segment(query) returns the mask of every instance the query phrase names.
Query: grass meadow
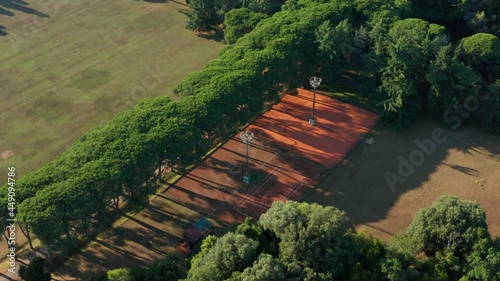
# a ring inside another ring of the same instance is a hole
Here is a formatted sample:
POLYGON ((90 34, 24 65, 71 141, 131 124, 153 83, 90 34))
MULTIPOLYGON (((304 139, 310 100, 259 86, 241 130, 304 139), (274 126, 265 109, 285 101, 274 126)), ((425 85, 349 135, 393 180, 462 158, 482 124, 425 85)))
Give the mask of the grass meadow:
POLYGON ((0 172, 0 182, 6 182, 7 167, 16 166, 19 177, 37 169, 57 156, 88 130, 110 120, 116 113, 132 107, 142 98, 149 96, 172 95, 172 89, 190 72, 201 69, 209 60, 216 58, 223 44, 210 38, 202 38, 185 29, 187 7, 184 2, 169 1, 160 3, 126 0, 100 1, 96 0, 0 0, 0 172))

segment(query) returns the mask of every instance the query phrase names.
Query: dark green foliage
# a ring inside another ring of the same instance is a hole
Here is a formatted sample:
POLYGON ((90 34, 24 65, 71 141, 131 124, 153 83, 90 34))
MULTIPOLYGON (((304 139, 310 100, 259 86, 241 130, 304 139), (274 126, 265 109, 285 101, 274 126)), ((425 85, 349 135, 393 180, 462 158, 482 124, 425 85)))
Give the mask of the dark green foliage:
POLYGON ((25 265, 21 265, 19 269, 19 276, 22 280, 29 281, 50 281, 51 279, 51 275, 49 271, 45 269, 44 263, 44 259, 42 258, 34 258, 26 267, 25 265))
POLYGON ((467 10, 471 5, 472 0, 411 0, 412 10, 414 16, 430 20, 452 20, 461 17, 467 10))
POLYGON ((189 272, 187 280, 198 280, 202 281, 207 280, 214 280, 212 281, 224 280, 230 277, 233 271, 241 271, 251 265, 257 256, 256 251, 258 243, 252 239, 248 238, 243 235, 228 233, 216 241, 212 248, 207 251, 203 251, 200 253, 198 258, 193 260, 191 268, 189 272))
POLYGON ((476 71, 480 71, 483 73, 491 73, 491 67, 500 65, 500 39, 494 35, 486 33, 478 33, 469 37, 462 39, 456 51, 457 54, 463 62, 470 64, 476 71))
POLYGON ((360 253, 359 263, 369 270, 373 269, 383 253, 378 247, 378 242, 366 239, 364 244, 357 252, 353 235, 348 231, 347 220, 342 212, 332 207, 322 207, 316 204, 299 203, 290 201, 286 203, 277 202, 256 222, 247 220, 237 228, 236 233, 229 233, 218 239, 210 238, 204 240, 201 252, 193 258, 187 280, 236 280, 289 280, 289 278, 302 278, 299 280, 329 280, 348 277, 349 269, 360 253))
POLYGON ((462 201, 450 196, 444 196, 439 198, 429 207, 418 212, 407 231, 397 236, 392 247, 386 247, 380 240, 360 234, 354 234, 348 230, 347 220, 342 212, 332 207, 324 207, 314 204, 291 202, 276 202, 256 223, 249 219, 237 227, 236 233, 229 233, 218 239, 212 235, 204 240, 201 252, 192 259, 192 267, 186 280, 228 280, 232 281, 289 280, 325 280, 376 281, 383 280, 400 281, 499 280, 500 252, 489 237, 485 222, 484 211, 474 202, 462 201), (277 251, 270 253, 267 249, 275 247, 277 243, 277 251), (261 239, 267 235, 276 239, 261 239), (258 241, 265 247, 256 246, 258 241))
POLYGON ((218 2, 217 0, 190 0, 188 5, 192 10, 190 14, 188 15, 189 19, 186 26, 190 30, 199 31, 203 31, 210 30, 216 25, 221 22, 217 11, 219 7, 217 6, 218 2))
POLYGON ((241 234, 247 237, 259 242, 259 245, 257 249, 257 253, 267 253, 276 256, 279 254, 279 240, 273 232, 263 229, 259 222, 255 222, 250 218, 246 218, 243 223, 239 224, 235 232, 237 234, 241 234))
POLYGON ((247 8, 241 8, 232 10, 225 14, 224 25, 225 26, 224 33, 224 38, 227 44, 234 44, 236 41, 238 39, 247 33, 253 30, 258 23, 263 19, 267 17, 267 15, 263 13, 255 12, 247 8))
POLYGON ((245 0, 246 3, 248 8, 253 11, 259 13, 267 14, 271 15, 280 10, 280 8, 284 1, 282 0, 245 0))
POLYGON ((382 262, 381 268, 382 274, 383 272, 384 279, 392 281, 417 281, 421 280, 419 272, 411 267, 408 261, 404 259, 397 256, 390 256, 382 262))
POLYGON ((194 0, 189 0, 188 5, 192 10, 188 15, 189 19, 186 26, 189 30, 202 31, 211 30, 217 27, 222 21, 227 28, 231 28, 226 39, 227 42, 235 42, 235 40, 251 30, 257 24, 260 19, 278 12, 284 1, 282 0, 194 0), (226 17, 232 18, 228 22, 226 17), (240 10, 236 12, 231 12, 234 10, 240 10))
POLYGON ((362 21, 366 21, 372 26, 377 23, 381 21, 393 22, 401 18, 407 17, 410 13, 411 7, 411 2, 408 0, 388 0, 390 1, 382 0, 354 0, 357 17, 361 18, 362 21))
POLYGON ((329 21, 324 21, 318 28, 315 33, 315 42, 318 46, 318 55, 319 65, 321 70, 321 74, 322 78, 326 84, 333 84, 336 80, 339 74, 340 70, 340 66, 341 54, 339 49, 340 45, 337 45, 334 28, 329 21))
POLYGON ((487 96, 483 110, 482 119, 482 123, 485 129, 490 132, 495 134, 500 135, 500 80, 497 80, 495 84, 489 86, 485 89, 486 93, 485 96, 487 96))
POLYGON ((254 281, 269 280, 278 281, 285 280, 285 267, 279 260, 268 254, 261 254, 257 260, 251 267, 247 267, 242 273, 238 272, 234 272, 232 277, 226 280, 231 281, 254 281))
POLYGON ((381 264, 386 255, 385 245, 379 240, 370 236, 368 237, 362 234, 357 234, 354 236, 356 245, 357 261, 351 269, 349 281, 377 281, 382 279, 381 264))
POLYGON ((83 281, 108 281, 107 274, 106 272, 100 272, 102 273, 98 273, 91 276, 90 277, 82 278, 83 281))
POLYGON ((431 115, 438 120, 442 120, 444 114, 449 113, 453 110, 454 106, 464 104, 464 100, 470 96, 474 96, 479 90, 478 86, 480 81, 480 75, 475 72, 469 67, 460 62, 453 54, 452 46, 449 45, 442 48, 438 53, 435 59, 431 62, 427 76, 430 85, 430 89, 428 101, 428 109, 431 115))
POLYGON ((462 201, 452 196, 441 196, 431 206, 420 210, 415 216, 407 231, 394 237, 394 245, 388 258, 382 265, 382 269, 384 276, 391 280, 497 280, 480 277, 478 276, 494 276, 492 269, 498 265, 495 259, 495 250, 488 233, 484 211, 476 202, 462 201), (468 279, 467 275, 474 278, 468 279))
POLYGON ((174 281, 179 279, 180 275, 178 263, 180 257, 175 254, 168 254, 164 259, 155 261, 150 265, 146 267, 135 267, 130 270, 130 281, 161 281, 165 280, 174 281))
MULTIPOLYGON (((473 251, 467 258, 468 265, 464 269, 464 278, 460 281, 469 281, 476 280, 481 281, 500 280, 500 249, 492 243, 490 237, 479 240, 474 246, 473 251)), ((488 234, 484 232, 483 236, 487 236, 488 234)))
POLYGON ((346 276, 348 268, 356 259, 354 240, 348 231, 346 219, 344 213, 332 207, 323 207, 319 205, 293 202, 284 203, 280 202, 274 202, 272 207, 258 219, 263 228, 272 232, 280 240, 279 247, 280 251, 279 258, 288 267, 292 274, 300 274, 308 269, 313 269, 317 273, 329 274, 335 278, 341 278, 346 276))
MULTIPOLYGON (((379 100, 378 107, 383 119, 387 122, 392 124, 397 130, 406 127, 415 120, 422 105, 422 100, 419 90, 421 86, 421 82, 424 81, 429 60, 447 41, 444 32, 444 27, 437 25, 418 19, 407 19, 396 22, 387 34, 385 50, 380 50, 380 58, 384 53, 387 58, 387 64, 382 68, 381 79, 381 84, 378 90, 380 96, 375 99, 379 100)), ((379 57, 375 66, 384 64, 379 57)))
POLYGON ((416 251, 424 251, 432 255, 447 250, 451 250, 457 255, 467 255, 471 253, 474 244, 481 238, 481 234, 485 234, 480 229, 487 229, 486 216, 484 211, 478 203, 469 201, 462 201, 455 197, 451 196, 441 196, 429 207, 419 210, 407 230, 407 235, 418 243, 416 251))

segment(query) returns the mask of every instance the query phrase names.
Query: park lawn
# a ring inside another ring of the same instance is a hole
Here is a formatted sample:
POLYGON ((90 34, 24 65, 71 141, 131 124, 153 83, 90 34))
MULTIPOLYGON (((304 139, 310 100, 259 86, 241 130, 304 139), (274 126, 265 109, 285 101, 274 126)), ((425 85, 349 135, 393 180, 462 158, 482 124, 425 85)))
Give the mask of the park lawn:
MULTIPOLYGON (((184 13, 187 9, 184 3, 169 0, 165 3, 154 3, 126 0, 102 1, 95 0, 77 1, 61 0, 48 2, 40 0, 13 3, 6 0, 0 0, 0 113, 0 171, 5 171, 8 166, 16 166, 18 177, 35 170, 56 157, 88 130, 108 121, 118 112, 131 108, 141 99, 149 96, 172 95, 172 89, 189 73, 200 69, 210 60, 216 58, 223 44, 214 40, 198 37, 184 27, 187 18, 184 13)), ((6 171, 0 174, 0 183, 6 182, 6 171)))
POLYGON ((389 128, 377 128, 364 138, 374 137, 374 144, 367 144, 362 140, 340 164, 318 185, 317 189, 309 194, 305 201, 334 206, 346 212, 356 230, 368 233, 387 241, 395 234, 405 230, 418 210, 428 206, 439 196, 447 194, 454 195, 462 199, 476 201, 480 203, 486 212, 490 234, 495 237, 500 235, 500 173, 500 137, 485 133, 476 128, 464 127, 457 130, 448 129, 437 123, 426 121, 419 121, 414 127, 402 132, 394 132, 389 128), (443 129, 447 137, 447 141, 436 145, 435 151, 425 158, 423 164, 415 166, 412 174, 403 178, 404 182, 398 182, 391 188, 384 175, 387 171, 398 175, 398 167, 401 163, 399 155, 408 160, 410 154, 418 148, 414 142, 431 138, 433 129, 443 129))

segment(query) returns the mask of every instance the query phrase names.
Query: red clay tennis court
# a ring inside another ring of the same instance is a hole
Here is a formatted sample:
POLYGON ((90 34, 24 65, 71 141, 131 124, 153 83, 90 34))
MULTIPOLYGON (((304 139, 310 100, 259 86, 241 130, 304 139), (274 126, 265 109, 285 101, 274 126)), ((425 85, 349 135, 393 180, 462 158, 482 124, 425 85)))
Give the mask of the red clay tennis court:
POLYGON ((255 184, 247 185, 242 184, 242 178, 245 173, 245 145, 237 135, 220 147, 189 173, 165 191, 165 196, 183 205, 215 219, 218 223, 229 224, 242 220, 247 216, 256 218, 270 207, 274 200, 301 200, 302 196, 313 188, 324 173, 343 159, 352 148, 377 122, 378 116, 372 113, 319 94, 316 95, 316 124, 312 127, 308 122, 312 106, 312 92, 299 89, 298 95, 285 95, 279 103, 246 128, 255 134, 249 149, 249 174, 256 175, 258 179, 255 184))
POLYGON ((329 168, 334 166, 341 161, 347 154, 378 121, 378 115, 321 94, 316 94, 315 117, 316 123, 313 127, 307 122, 311 116, 313 99, 313 92, 298 88, 298 95, 285 95, 279 103, 250 126, 249 129, 259 136, 275 143, 296 154, 314 161, 329 168))
POLYGON ((316 183, 325 170, 320 165, 298 158, 291 154, 256 138, 252 140, 249 150, 249 174, 259 174, 260 181, 253 185, 242 185, 242 178, 245 173, 245 145, 236 135, 212 154, 200 165, 168 189, 166 195, 175 200, 181 201, 185 205, 207 215, 209 217, 216 217, 218 221, 228 224, 241 220, 248 216, 256 218, 270 207, 273 201, 280 200, 300 200, 303 193, 311 189, 316 183))

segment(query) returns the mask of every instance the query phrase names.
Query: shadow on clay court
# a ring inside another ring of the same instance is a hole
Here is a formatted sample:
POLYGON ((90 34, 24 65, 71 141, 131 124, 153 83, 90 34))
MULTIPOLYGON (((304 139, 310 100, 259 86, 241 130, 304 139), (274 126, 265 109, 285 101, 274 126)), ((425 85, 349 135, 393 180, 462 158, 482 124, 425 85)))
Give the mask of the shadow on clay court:
MULTIPOLYGON (((177 237, 171 234, 152 225, 139 220, 134 217, 124 214, 124 217, 126 217, 130 220, 153 232, 155 235, 159 235, 163 237, 168 241, 174 241, 178 239, 177 237)), ((137 240, 133 239, 133 241, 139 241, 141 240, 137 240)), ((126 234, 130 234, 132 233, 128 233, 126 234)), ((128 235, 124 235, 125 237, 128 235)))
POLYGON ((183 217, 178 214, 173 213, 166 210, 155 207, 151 204, 147 206, 143 210, 140 215, 156 223, 163 223, 170 222, 182 227, 185 227, 189 225, 189 218, 183 217))

